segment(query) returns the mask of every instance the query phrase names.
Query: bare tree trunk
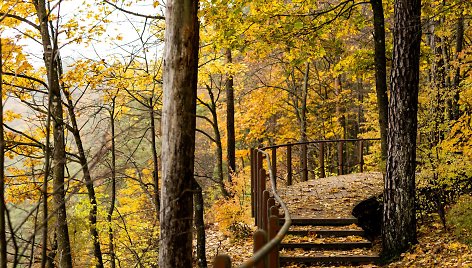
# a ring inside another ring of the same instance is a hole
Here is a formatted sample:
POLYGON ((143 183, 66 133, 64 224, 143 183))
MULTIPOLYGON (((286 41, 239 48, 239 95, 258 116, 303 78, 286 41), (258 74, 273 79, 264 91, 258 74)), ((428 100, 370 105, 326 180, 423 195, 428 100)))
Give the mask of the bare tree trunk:
POLYGON ((111 136, 111 158, 112 156, 111 163, 111 191, 110 195, 111 195, 110 205, 107 216, 108 227, 109 245, 110 262, 111 268, 116 268, 116 261, 114 247, 114 237, 112 223, 112 218, 115 207, 116 191, 116 163, 115 132, 115 107, 116 101, 115 96, 112 100, 112 107, 110 112, 111 136))
POLYGON ((207 268, 206 251, 206 242, 204 220, 204 201, 203 199, 202 188, 194 178, 193 185, 194 183, 194 212, 195 224, 197 240, 197 248, 196 252, 197 256, 197 263, 199 268, 207 268))
MULTIPOLYGON (((150 113, 151 133, 151 139, 153 163, 153 182, 154 184, 153 199, 156 211, 156 212, 159 216, 160 206, 159 190, 158 165, 158 158, 156 146, 156 130, 155 126, 154 107, 152 103, 151 102, 149 108, 150 109, 150 113)), ((152 98, 151 101, 152 102, 152 98)))
POLYGON ((2 49, 1 38, 0 41, 0 268, 7 268, 7 253, 6 230, 6 226, 5 217, 6 213, 5 194, 5 180, 4 182, 5 174, 4 170, 5 156, 5 144, 3 122, 3 100, 1 96, 3 96, 3 79, 2 74, 3 68, 2 53, 2 49))
POLYGON ((416 243, 415 186, 416 151, 417 117, 419 78, 419 64, 421 33, 421 0, 396 0, 394 5, 395 9, 394 32, 394 48, 389 115, 388 144, 387 171, 385 179, 383 227, 382 237, 384 256, 395 256, 408 248, 412 243, 416 243))
MULTIPOLYGON (((234 96, 233 75, 229 74, 228 73, 226 83, 226 91, 227 113, 227 120, 226 124, 227 130, 227 150, 228 172, 228 181, 231 182, 231 174, 236 171, 235 145, 235 137, 234 114, 235 110, 234 109, 234 96)), ((231 50, 229 47, 225 52, 226 59, 227 63, 232 64, 232 55, 231 50)))
MULTIPOLYGON (((307 60, 303 82, 301 89, 301 97, 300 120, 300 142, 307 142, 307 119, 306 114, 307 106, 308 84, 310 64, 307 60)), ((301 144, 301 155, 300 159, 301 159, 302 172, 301 181, 308 181, 307 158, 307 144, 301 144)))
MULTIPOLYGON (((450 119, 457 120, 460 116, 460 111, 458 101, 459 103, 459 85, 461 80, 460 73, 460 63, 456 68, 453 83, 454 96, 452 101, 451 110, 452 110, 451 114, 450 119)), ((464 15, 461 15, 457 22, 456 29, 456 60, 460 59, 459 58, 459 54, 463 51, 464 35, 464 15)))
POLYGON ((58 250, 57 254, 61 268, 72 268, 72 259, 71 252, 68 229, 65 199, 64 181, 65 163, 66 159, 65 154, 65 149, 64 128, 62 102, 59 81, 57 56, 58 50, 56 42, 52 43, 48 27, 48 13, 46 9, 46 4, 44 0, 36 0, 34 2, 40 25, 41 38, 44 52, 44 60, 47 73, 48 83, 51 101, 51 114, 53 121, 53 135, 54 143, 53 158, 54 162, 53 177, 54 200, 56 213, 58 250))
POLYGON ((384 20, 384 13, 382 4, 382 0, 370 0, 373 13, 374 26, 375 58, 375 68, 376 88, 377 102, 379 118, 379 122, 381 141, 381 156, 384 161, 387 157, 387 138, 388 116, 388 99, 387 90, 386 67, 385 31, 384 20))
POLYGON ((179 1, 175 0, 168 0, 166 10, 166 26, 164 56, 163 91, 162 138, 162 175, 161 210, 160 217, 161 223, 159 257, 159 268, 186 268, 192 266, 192 235, 193 201, 192 184, 194 171, 196 115, 196 101, 199 41, 198 10, 198 1, 194 0, 179 1))
POLYGON ((83 145, 81 138, 79 129, 75 113, 74 106, 70 92, 63 87, 63 91, 66 97, 68 105, 68 111, 72 127, 71 131, 74 137, 79 154, 79 161, 81 165, 91 208, 89 212, 90 232, 91 233, 94 250, 93 250, 95 259, 94 263, 97 268, 103 268, 103 261, 98 231, 97 228, 97 202, 92 178, 90 172, 87 157, 83 145))
POLYGON ((226 189, 224 184, 223 165, 223 149, 221 140, 221 136, 218 124, 217 108, 216 103, 217 100, 215 98, 211 88, 208 85, 207 88, 211 103, 207 106, 212 114, 212 120, 211 124, 213 128, 215 144, 216 144, 216 153, 215 151, 217 162, 216 166, 217 172, 217 179, 222 195, 226 198, 230 196, 230 195, 226 189))

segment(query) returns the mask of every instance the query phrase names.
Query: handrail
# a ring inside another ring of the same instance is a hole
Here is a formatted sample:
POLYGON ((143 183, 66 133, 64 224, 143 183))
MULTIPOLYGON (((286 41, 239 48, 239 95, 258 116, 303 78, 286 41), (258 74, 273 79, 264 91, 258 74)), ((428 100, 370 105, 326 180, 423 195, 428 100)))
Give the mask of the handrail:
MULTIPOLYGON (((254 235, 254 250, 258 250, 253 255, 238 267, 243 268, 261 267, 263 261, 268 261, 269 267, 278 267, 279 259, 277 246, 280 244, 290 228, 292 221, 288 208, 277 192, 276 172, 277 158, 277 148, 287 148, 287 185, 291 185, 292 178, 291 169, 292 164, 291 159, 291 150, 292 146, 312 144, 320 144, 319 160, 321 163, 321 177, 325 177, 324 168, 323 148, 325 143, 338 143, 338 174, 343 175, 343 143, 348 142, 359 142, 358 153, 360 172, 363 172, 363 141, 377 141, 381 138, 366 138, 364 139, 319 140, 275 145, 251 149, 251 197, 252 213, 255 218, 256 224, 260 228, 254 235), (263 167, 263 154, 266 158, 272 193, 273 197, 269 197, 269 192, 265 189, 267 176, 263 167), (278 209, 274 208, 275 199, 284 211, 284 223, 282 227, 279 227, 279 222, 278 209), (265 151, 271 150, 272 155, 265 151), (269 238, 264 238, 268 232, 269 238)), ((214 267, 223 268, 231 268, 231 258, 227 255, 223 254, 215 257, 214 262, 214 267)), ((302 176, 302 182, 308 178, 307 169, 306 149, 303 150, 304 158, 302 161, 305 176, 302 176)))
POLYGON ((268 149, 279 148, 296 145, 310 144, 323 143, 345 142, 367 141, 381 140, 380 139, 380 138, 362 138, 358 139, 346 139, 326 140, 318 140, 302 142, 290 143, 274 145, 259 148, 258 150, 264 150, 268 149))
MULTIPOLYGON (((275 176, 270 168, 269 170, 269 174, 274 197, 281 206, 284 211, 285 217, 284 216, 285 221, 284 224, 274 238, 266 243, 264 246, 255 253, 254 253, 252 257, 239 266, 241 268, 253 268, 254 264, 260 261, 270 253, 270 251, 280 244, 280 243, 285 236, 289 229, 291 225, 292 220, 288 209, 286 205, 277 193, 276 187, 275 176)), ((271 166, 270 157, 268 153, 264 151, 264 147, 259 149, 257 149, 260 153, 265 154, 268 166, 269 167, 271 166)))

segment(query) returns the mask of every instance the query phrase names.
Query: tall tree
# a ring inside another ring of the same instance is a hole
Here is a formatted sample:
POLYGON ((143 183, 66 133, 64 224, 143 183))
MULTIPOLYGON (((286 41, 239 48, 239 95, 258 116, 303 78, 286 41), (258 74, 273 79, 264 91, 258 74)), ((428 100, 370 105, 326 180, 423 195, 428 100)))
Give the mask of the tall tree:
POLYGON ((394 43, 393 66, 391 76, 391 93, 389 109, 388 145, 387 168, 384 190, 384 207, 382 239, 384 254, 388 256, 394 256, 408 248, 411 244, 416 242, 415 191, 416 144, 419 77, 419 65, 421 34, 421 0, 396 0, 394 6, 394 24, 393 37, 394 43))
POLYGON ((192 232, 193 202, 192 185, 194 170, 195 136, 196 120, 196 102, 198 63, 199 35, 198 16, 198 0, 169 0, 166 7, 166 24, 164 58, 163 89, 163 106, 161 126, 162 132, 162 183, 160 219, 161 223, 159 255, 159 267, 163 268, 172 267, 192 267, 192 232))
POLYGON ((387 156, 387 138, 388 116, 388 99, 387 90, 386 67, 386 56, 384 14, 382 0, 370 0, 373 13, 374 37, 374 51, 375 55, 374 59, 375 63, 375 81, 379 119, 380 134, 381 140, 381 157, 385 160, 387 156))
POLYGON ((0 268, 7 268, 7 251, 6 230, 5 215, 6 217, 5 190, 4 172, 5 154, 5 144, 3 124, 3 80, 2 73, 3 69, 2 54, 2 49, 1 38, 0 41, 0 268))
POLYGON ((57 37, 53 38, 55 33, 50 33, 49 14, 51 13, 46 9, 46 0, 37 0, 33 1, 38 18, 44 55, 44 62, 46 67, 49 90, 51 101, 51 114, 53 121, 53 137, 54 143, 53 158, 54 164, 53 171, 54 201, 56 217, 56 228, 58 247, 58 254, 60 267, 65 268, 72 267, 72 260, 67 221, 64 184, 65 166, 66 159, 64 131, 63 112, 59 77, 58 54, 57 37))
MULTIPOLYGON (((227 120, 226 124, 227 132, 227 150, 228 172, 228 181, 231 182, 231 174, 236 171, 235 146, 235 137, 234 114, 234 89, 233 74, 227 74, 226 85, 226 92, 227 114, 227 120)), ((227 48, 225 52, 226 62, 231 65, 233 61, 232 56, 231 48, 227 48)))

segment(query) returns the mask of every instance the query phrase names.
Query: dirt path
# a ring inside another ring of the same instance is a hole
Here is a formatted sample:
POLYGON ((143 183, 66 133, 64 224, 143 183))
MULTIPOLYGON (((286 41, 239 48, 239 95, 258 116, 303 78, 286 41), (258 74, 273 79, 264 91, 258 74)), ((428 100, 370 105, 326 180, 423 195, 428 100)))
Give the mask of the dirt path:
POLYGON ((383 181, 381 173, 363 173, 361 174, 352 174, 311 180, 286 187, 280 187, 278 190, 282 199, 286 201, 292 216, 324 218, 322 217, 336 218, 351 217, 352 208, 359 202, 371 196, 376 195, 381 193, 383 189, 383 181))
MULTIPOLYGON (((371 196, 381 193, 383 188, 383 182, 381 173, 364 173, 360 174, 353 174, 323 178, 300 183, 288 187, 284 186, 279 186, 278 192, 282 198, 287 204, 291 213, 292 217, 333 217, 338 218, 351 217, 351 210, 358 202, 371 196)), ((211 267, 211 262, 217 253, 223 253, 228 254, 236 265, 248 259, 252 254, 252 237, 236 241, 230 241, 229 237, 225 237, 214 228, 207 229, 207 256, 209 263, 209 267, 211 267)))

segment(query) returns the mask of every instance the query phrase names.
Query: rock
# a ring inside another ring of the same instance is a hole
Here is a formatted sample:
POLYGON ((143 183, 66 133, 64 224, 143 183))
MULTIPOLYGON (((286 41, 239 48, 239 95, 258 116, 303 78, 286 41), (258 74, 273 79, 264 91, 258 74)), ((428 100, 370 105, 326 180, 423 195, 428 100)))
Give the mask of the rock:
POLYGON ((381 234, 383 205, 381 201, 381 197, 373 196, 369 198, 362 201, 356 205, 352 211, 352 215, 358 219, 358 224, 365 232, 366 237, 373 239, 381 234))

